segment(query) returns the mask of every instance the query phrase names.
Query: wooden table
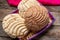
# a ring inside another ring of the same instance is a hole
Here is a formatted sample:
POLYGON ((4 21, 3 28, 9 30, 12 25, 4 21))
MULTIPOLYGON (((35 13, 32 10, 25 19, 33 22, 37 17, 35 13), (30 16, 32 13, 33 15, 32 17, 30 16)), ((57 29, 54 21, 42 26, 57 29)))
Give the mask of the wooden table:
MULTIPOLYGON (((48 29, 43 35, 38 37, 39 38, 35 40, 60 40, 60 6, 45 6, 51 13, 56 19, 55 24, 54 22, 53 26, 50 26, 52 27, 48 29)), ((4 17, 5 16, 11 12, 11 11, 16 9, 17 8, 11 7, 7 4, 6 0, 0 0, 0 40, 14 40, 8 36, 3 30, 2 25, 2 20, 4 17)))

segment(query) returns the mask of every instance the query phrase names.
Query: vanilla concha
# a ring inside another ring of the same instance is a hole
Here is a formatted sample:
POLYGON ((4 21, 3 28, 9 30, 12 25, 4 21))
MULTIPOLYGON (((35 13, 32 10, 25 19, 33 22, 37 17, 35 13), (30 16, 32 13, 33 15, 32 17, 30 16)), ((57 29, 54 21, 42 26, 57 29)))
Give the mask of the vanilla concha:
POLYGON ((21 38, 25 36, 25 34, 26 36, 28 32, 29 32, 24 23, 25 19, 22 18, 18 15, 20 14, 10 14, 6 16, 3 20, 2 25, 4 30, 10 37, 15 38, 17 37, 18 39, 18 37, 21 38))
POLYGON ((35 5, 41 5, 36 1, 38 0, 22 0, 18 5, 18 7, 17 7, 19 11, 19 13, 24 12, 29 8, 35 5))

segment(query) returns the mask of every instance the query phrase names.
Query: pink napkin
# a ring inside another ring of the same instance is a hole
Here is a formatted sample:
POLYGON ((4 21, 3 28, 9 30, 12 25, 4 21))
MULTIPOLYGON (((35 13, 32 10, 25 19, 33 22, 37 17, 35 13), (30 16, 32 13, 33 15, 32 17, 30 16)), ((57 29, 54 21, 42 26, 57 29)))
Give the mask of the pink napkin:
MULTIPOLYGON (((60 5, 60 0, 37 0, 38 2, 43 4, 44 5, 51 5, 55 6, 60 5)), ((7 0, 7 1, 9 5, 17 7, 17 6, 21 0, 7 0)))
POLYGON ((11 6, 15 6, 16 8, 21 0, 7 0, 7 3, 11 6))
POLYGON ((40 2, 44 5, 51 5, 55 6, 60 5, 60 0, 38 0, 38 2, 40 2))

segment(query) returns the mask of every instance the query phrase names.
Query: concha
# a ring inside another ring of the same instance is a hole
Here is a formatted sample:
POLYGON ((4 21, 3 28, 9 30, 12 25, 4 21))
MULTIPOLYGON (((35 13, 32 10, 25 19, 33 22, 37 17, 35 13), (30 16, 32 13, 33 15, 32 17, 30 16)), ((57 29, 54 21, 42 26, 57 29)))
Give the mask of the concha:
POLYGON ((6 16, 3 20, 2 25, 4 30, 10 37, 15 38, 17 37, 21 38, 28 34, 29 31, 28 30, 24 23, 25 19, 22 18, 18 15, 20 14, 10 14, 6 16))
POLYGON ((20 16, 25 19, 25 23, 28 29, 34 32, 36 32, 40 30, 46 26, 49 22, 49 18, 48 11, 45 7, 38 3, 37 0, 22 0, 21 3, 20 2, 18 6, 19 14, 20 16))
POLYGON ((29 8, 35 5, 41 5, 35 0, 22 0, 18 5, 18 7, 19 13, 24 12, 29 8))
POLYGON ((37 32, 43 28, 47 25, 49 24, 49 19, 48 10, 43 6, 35 6, 37 5, 33 6, 29 8, 24 12, 19 14, 21 17, 25 19, 25 23, 28 29, 34 32, 37 32))

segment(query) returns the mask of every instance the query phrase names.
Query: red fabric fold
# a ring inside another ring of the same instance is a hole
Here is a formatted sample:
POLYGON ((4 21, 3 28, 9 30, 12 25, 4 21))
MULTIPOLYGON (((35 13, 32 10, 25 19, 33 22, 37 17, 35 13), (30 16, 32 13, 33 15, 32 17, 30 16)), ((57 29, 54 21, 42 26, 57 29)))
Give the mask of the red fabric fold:
POLYGON ((21 0, 7 0, 7 3, 11 6, 15 6, 16 8, 21 0))
MULTIPOLYGON (((56 6, 60 5, 60 0, 37 0, 38 2, 44 5, 51 5, 56 6)), ((9 5, 17 7, 20 1, 21 3, 21 0, 7 0, 7 1, 9 5)))
POLYGON ((38 0, 38 2, 42 3, 44 5, 51 5, 56 6, 60 5, 60 0, 38 0))

